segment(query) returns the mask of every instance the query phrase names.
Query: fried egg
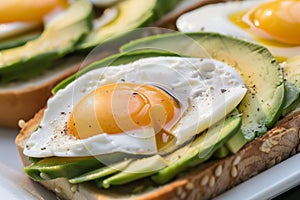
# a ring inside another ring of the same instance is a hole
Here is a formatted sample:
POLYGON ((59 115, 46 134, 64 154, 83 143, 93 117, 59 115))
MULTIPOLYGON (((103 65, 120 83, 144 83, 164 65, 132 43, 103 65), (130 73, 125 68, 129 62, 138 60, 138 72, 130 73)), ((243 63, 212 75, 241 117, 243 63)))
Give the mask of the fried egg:
POLYGON ((214 4, 210 4, 185 14, 178 18, 176 23, 179 30, 183 32, 196 32, 200 31, 213 32, 230 35, 241 39, 245 39, 262 45, 268 48, 278 61, 283 61, 299 54, 300 50, 300 20, 299 16, 300 10, 300 1, 296 0, 287 0, 283 1, 277 0, 272 1, 268 0, 258 1, 249 0, 247 1, 236 1, 214 4))
POLYGON ((43 22, 51 15, 56 12, 58 12, 64 9, 69 5, 68 0, 45 0, 41 1, 29 0, 4 0, 0 2, 0 40, 32 30, 38 27, 43 26, 43 22))
POLYGON ((222 62, 208 58, 154 57, 137 60, 128 64, 95 69, 79 77, 65 88, 60 90, 53 98, 49 99, 43 118, 37 131, 33 133, 27 142, 24 151, 25 155, 33 157, 61 156, 65 157, 99 155, 119 152, 145 155, 158 153, 167 146, 171 145, 175 148, 189 141, 213 124, 222 119, 236 107, 244 96, 247 90, 240 75, 233 68, 222 62))

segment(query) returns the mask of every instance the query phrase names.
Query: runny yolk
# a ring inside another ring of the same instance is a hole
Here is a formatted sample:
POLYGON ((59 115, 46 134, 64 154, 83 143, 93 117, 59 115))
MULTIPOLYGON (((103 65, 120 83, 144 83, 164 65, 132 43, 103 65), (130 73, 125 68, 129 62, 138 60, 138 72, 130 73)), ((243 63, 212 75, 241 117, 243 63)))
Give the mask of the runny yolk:
POLYGON ((275 0, 260 4, 259 6, 247 12, 241 13, 241 15, 235 13, 229 18, 234 22, 244 29, 248 27, 250 32, 260 39, 264 39, 271 40, 286 44, 292 45, 296 45, 300 44, 300 19, 299 15, 300 11, 300 0, 275 0))
POLYGON ((66 8, 68 5, 68 0, 1 0, 0 3, 0 23, 23 22, 42 22, 44 17, 53 11, 66 8))
POLYGON ((112 134, 123 134, 129 131, 152 127, 155 131, 156 143, 159 150, 175 137, 166 130, 169 128, 177 121, 180 116, 180 108, 176 100, 166 92, 154 86, 131 83, 117 83, 115 84, 111 84, 100 87, 83 98, 74 108, 67 124, 67 129, 69 133, 79 139, 83 139, 103 133, 112 134))

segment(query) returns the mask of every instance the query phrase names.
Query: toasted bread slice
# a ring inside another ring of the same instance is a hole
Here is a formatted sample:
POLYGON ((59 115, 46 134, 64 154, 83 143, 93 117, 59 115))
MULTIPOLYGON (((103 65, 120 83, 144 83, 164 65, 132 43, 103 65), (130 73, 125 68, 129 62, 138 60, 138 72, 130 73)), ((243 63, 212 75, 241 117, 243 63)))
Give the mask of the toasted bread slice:
MULTIPOLYGON (((269 131, 263 136, 258 138, 244 146, 238 153, 219 160, 207 163, 191 169, 186 173, 182 174, 179 178, 165 185, 160 186, 146 193, 140 194, 132 194, 127 192, 138 185, 147 184, 147 180, 143 180, 122 186, 114 187, 112 189, 106 190, 97 188, 93 183, 83 183, 74 185, 69 183, 67 179, 61 178, 39 182, 60 197, 66 199, 122 199, 126 198, 143 199, 209 199, 216 196, 240 183, 265 170, 295 154, 300 150, 299 146, 300 128, 300 109, 278 123, 276 127, 269 131)), ((24 146, 27 140, 39 124, 43 116, 44 109, 42 109, 25 125, 16 139, 16 143, 22 160, 25 166, 31 163, 27 157, 23 155, 24 146)))

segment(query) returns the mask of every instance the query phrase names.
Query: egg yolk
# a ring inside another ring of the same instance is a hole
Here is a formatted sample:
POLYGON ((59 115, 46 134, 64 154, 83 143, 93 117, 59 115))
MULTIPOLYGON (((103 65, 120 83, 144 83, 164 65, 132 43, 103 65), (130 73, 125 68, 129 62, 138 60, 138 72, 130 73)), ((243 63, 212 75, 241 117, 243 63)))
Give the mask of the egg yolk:
MULTIPOLYGON (((235 22, 240 25, 240 27, 244 28, 248 25, 250 29, 251 33, 255 34, 259 38, 267 39, 291 45, 296 45, 300 44, 300 19, 299 15, 300 11, 300 0, 276 0, 264 3, 253 9, 248 12, 243 13, 240 19, 234 18, 236 19, 231 18, 235 22)), ((232 16, 238 16, 237 14, 232 16)))
POLYGON ((0 23, 23 22, 42 22, 45 16, 53 11, 66 8, 68 5, 68 0, 1 0, 0 3, 0 23))
POLYGON ((175 99, 170 95, 164 91, 154 86, 131 83, 117 83, 103 86, 100 87, 83 98, 74 108, 67 124, 67 129, 69 133, 79 139, 82 139, 103 133, 112 134, 121 134, 129 131, 141 129, 146 127, 150 127, 154 128, 157 147, 160 149, 170 142, 175 137, 166 130, 175 124, 180 116, 180 107, 175 99))

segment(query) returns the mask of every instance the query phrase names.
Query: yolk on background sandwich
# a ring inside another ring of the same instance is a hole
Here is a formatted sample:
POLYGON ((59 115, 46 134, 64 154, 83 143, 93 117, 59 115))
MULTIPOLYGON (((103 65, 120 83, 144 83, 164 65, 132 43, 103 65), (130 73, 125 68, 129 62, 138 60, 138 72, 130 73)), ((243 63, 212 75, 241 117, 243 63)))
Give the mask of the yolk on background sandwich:
MULTIPOLYGON (((185 34, 177 32, 152 36, 132 41, 121 47, 119 53, 95 62, 57 85, 54 89, 55 94, 48 102, 47 107, 36 114, 24 127, 16 139, 17 145, 28 176, 54 192, 60 197, 66 199, 210 199, 296 153, 299 143, 299 126, 300 122, 298 86, 299 72, 291 70, 287 77, 281 67, 269 50, 262 46, 216 33, 202 32, 185 34), (286 85, 293 85, 297 90, 291 94, 286 85)), ((297 61, 289 63, 289 69, 297 69, 297 61)))

